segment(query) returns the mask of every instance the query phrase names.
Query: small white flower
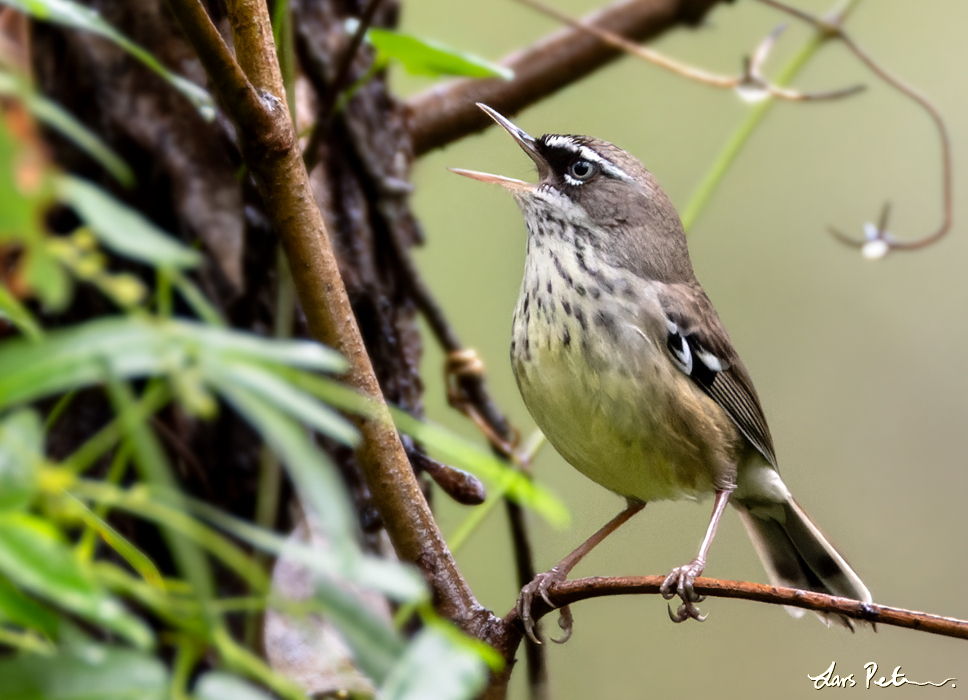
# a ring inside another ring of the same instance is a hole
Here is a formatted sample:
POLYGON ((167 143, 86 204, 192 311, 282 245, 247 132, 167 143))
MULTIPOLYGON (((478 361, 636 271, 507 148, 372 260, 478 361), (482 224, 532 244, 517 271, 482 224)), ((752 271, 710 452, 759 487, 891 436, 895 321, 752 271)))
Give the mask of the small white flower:
POLYGON ((749 104, 754 104, 762 102, 769 98, 771 95, 770 91, 761 84, 750 82, 744 82, 736 85, 734 91, 741 100, 749 104))
POLYGON ((862 246, 862 254, 866 259, 875 260, 880 259, 886 256, 890 249, 890 247, 886 240, 879 239, 869 240, 862 246))

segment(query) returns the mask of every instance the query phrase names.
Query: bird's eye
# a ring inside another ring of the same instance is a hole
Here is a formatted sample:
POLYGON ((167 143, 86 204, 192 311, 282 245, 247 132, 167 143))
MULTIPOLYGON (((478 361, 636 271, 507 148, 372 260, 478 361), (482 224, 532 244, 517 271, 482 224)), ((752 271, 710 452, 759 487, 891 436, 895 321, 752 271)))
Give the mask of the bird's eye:
POLYGON ((571 163, 568 168, 567 174, 571 177, 581 182, 586 181, 592 177, 596 173, 597 169, 596 165, 588 160, 578 159, 571 163))

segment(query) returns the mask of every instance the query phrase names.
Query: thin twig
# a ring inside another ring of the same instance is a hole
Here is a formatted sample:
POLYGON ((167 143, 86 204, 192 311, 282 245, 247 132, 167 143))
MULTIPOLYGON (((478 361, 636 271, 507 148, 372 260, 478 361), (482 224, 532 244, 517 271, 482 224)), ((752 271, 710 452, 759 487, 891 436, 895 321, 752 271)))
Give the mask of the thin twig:
POLYGON ((682 76, 710 86, 726 88, 735 88, 738 82, 737 78, 715 74, 669 58, 658 52, 641 46, 599 26, 575 19, 558 9, 539 0, 518 0, 519 2, 575 29, 592 35, 608 45, 639 57, 658 66, 682 76))
MULTIPOLYGON (((960 639, 968 639, 968 621, 848 599, 819 593, 756 583, 703 578, 696 578, 694 589, 701 596, 741 599, 777 605, 796 607, 820 613, 841 615, 857 620, 900 627, 960 639)), ((595 597, 637 594, 657 594, 666 576, 646 576, 642 577, 587 578, 570 580, 552 586, 549 591, 550 601, 560 607, 595 597)), ((543 600, 536 599, 531 613, 537 619, 553 610, 543 600)), ((522 630, 515 607, 503 620, 522 630)))
POLYGON ((641 46, 605 29, 579 21, 540 0, 517 0, 524 4, 574 28, 591 34, 607 44, 688 79, 713 87, 736 90, 748 100, 764 99, 769 96, 790 101, 813 101, 838 99, 853 95, 863 90, 864 86, 860 85, 825 92, 805 93, 772 84, 763 76, 762 68, 769 56, 771 50, 785 25, 779 26, 760 43, 752 57, 745 60, 743 73, 738 76, 727 76, 712 73, 672 59, 654 50, 641 46))
MULTIPOLYGON (((316 120, 303 155, 307 170, 312 171, 318 163, 320 146, 329 132, 334 108, 341 92, 346 86, 351 67, 382 0, 369 0, 360 18, 355 31, 342 55, 333 80, 324 90, 320 84, 314 85, 322 98, 318 108, 316 120)), ((317 68, 317 84, 321 73, 317 68)))
POLYGON ((270 136, 273 143, 280 137, 275 132, 276 122, 230 50, 199 0, 169 0, 169 5, 203 64, 216 93, 223 97, 233 116, 243 128, 262 134, 263 140, 270 136))
POLYGON ((352 63, 359 49, 381 3, 381 0, 369 0, 360 18, 355 31, 348 45, 342 55, 333 81, 324 96, 319 109, 319 116, 322 121, 328 121, 339 94, 346 85, 352 63))
MULTIPOLYGON (((706 207, 740 152, 767 114, 777 103, 772 99, 767 99, 751 106, 746 116, 730 137, 679 213, 686 232, 690 231, 701 213, 706 207)), ((780 71, 775 82, 782 86, 791 82, 818 50, 831 38, 829 32, 818 29, 780 71)), ((859 4, 860 0, 839 0, 827 16, 836 17, 842 22, 859 4)))
POLYGON ((818 18, 776 0, 758 0, 763 4, 791 15, 813 26, 830 37, 839 40, 881 80, 922 107, 929 115, 938 131, 942 154, 942 222, 936 231, 915 241, 899 241, 886 230, 887 216, 882 214, 880 226, 868 229, 875 234, 856 241, 830 226, 830 231, 838 240, 846 244, 863 250, 868 257, 882 257, 892 250, 917 250, 934 244, 950 231, 953 220, 953 161, 949 131, 937 107, 925 96, 916 89, 886 69, 844 31, 841 17, 835 15, 827 18, 818 18))
MULTIPOLYGON (((515 72, 513 80, 493 79, 461 79, 440 84, 408 100, 409 125, 414 144, 414 153, 418 156, 485 128, 494 123, 475 106, 475 102, 484 102, 506 115, 511 115, 586 76, 622 55, 619 50, 580 30, 565 28, 546 37, 530 47, 507 56, 499 63, 515 72)), ((722 0, 693 0, 687 3, 677 0, 622 0, 585 18, 582 22, 615 32, 628 39, 639 41, 653 37, 675 26, 700 20, 710 8, 722 0)))

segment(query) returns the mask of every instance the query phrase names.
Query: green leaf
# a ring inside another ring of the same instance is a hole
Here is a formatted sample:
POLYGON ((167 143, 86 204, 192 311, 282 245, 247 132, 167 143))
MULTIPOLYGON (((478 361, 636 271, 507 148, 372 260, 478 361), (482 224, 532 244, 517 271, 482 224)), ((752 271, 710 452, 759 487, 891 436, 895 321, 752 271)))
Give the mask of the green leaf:
POLYGON ((192 322, 154 319, 138 316, 106 317, 49 333, 41 344, 20 338, 0 342, 0 408, 102 382, 106 366, 114 377, 126 379, 163 375, 183 368, 199 356, 209 365, 229 360, 247 359, 253 362, 280 363, 322 371, 342 371, 346 362, 333 351, 310 341, 278 341, 230 330, 214 328, 192 322))
POLYGON ((196 700, 272 700, 272 696, 235 675, 219 671, 211 671, 204 674, 197 682, 194 693, 196 700))
POLYGON ((207 91, 164 67, 152 54, 131 40, 104 20, 97 11, 71 0, 0 0, 0 2, 39 19, 77 29, 88 31, 111 40, 168 82, 186 97, 199 111, 203 118, 210 120, 214 118, 215 108, 213 99, 207 91))
MULTIPOLYGON (((172 487, 138 485, 127 490, 102 482, 79 479, 72 484, 71 495, 98 503, 116 510, 121 509, 139 518, 156 523, 170 536, 177 536, 195 549, 204 548, 248 585, 254 593, 263 593, 269 590, 269 579, 262 565, 235 544, 185 511, 183 494, 172 487), (148 496, 156 490, 167 495, 166 502, 148 496)), ((195 595, 204 599, 214 598, 214 587, 211 581, 202 580, 192 583, 195 576, 207 569, 207 558, 194 558, 184 567, 178 556, 179 565, 186 571, 185 576, 193 586, 195 595)), ((155 460, 146 451, 145 456, 147 460, 155 460)), ((144 446, 153 452, 155 448, 144 446)), ((153 472, 159 465, 150 468, 153 472)))
POLYGON ((428 594, 424 580, 419 573, 398 561, 370 556, 362 556, 349 562, 338 562, 324 552, 305 546, 287 548, 285 554, 320 575, 342 578, 361 587, 381 593, 399 602, 420 602, 426 599, 428 594))
MULTIPOLYGON (((320 575, 341 578, 362 588, 379 592, 397 601, 415 603, 426 599, 427 591, 424 579, 416 570, 398 561, 361 554, 357 557, 348 559, 333 556, 331 552, 294 541, 235 517, 203 501, 184 498, 186 507, 191 511, 239 540, 278 557, 284 556, 293 560, 307 569, 320 575)), ((171 498, 162 489, 152 489, 152 495, 166 502, 171 498)))
POLYGON ((57 633, 59 620, 56 614, 25 594, 0 573, 0 621, 8 621, 26 628, 37 630, 45 635, 49 639, 54 639, 57 633))
POLYGON ((364 599, 349 591, 343 583, 330 577, 315 575, 313 581, 315 600, 324 608, 327 619, 335 625, 352 650, 355 660, 363 672, 378 683, 384 680, 398 661, 405 648, 405 642, 384 619, 371 610, 364 599))
POLYGON ((209 325, 221 328, 226 328, 227 324, 213 304, 207 299, 195 283, 187 277, 176 270, 166 270, 158 273, 170 275, 171 284, 177 289, 180 295, 198 318, 209 325))
POLYGON ((0 70, 0 94, 14 96, 19 99, 35 118, 59 132, 91 157, 124 186, 134 185, 134 175, 129 166, 97 135, 89 129, 61 106, 38 93, 23 79, 10 73, 0 70))
POLYGON ((38 340, 43 336, 43 332, 39 324, 29 311, 4 285, 0 282, 0 317, 13 323, 24 336, 32 340, 38 340))
POLYGON ((312 441, 302 426, 246 388, 238 385, 220 384, 219 390, 229 403, 258 430, 263 439, 285 464, 300 497, 319 519, 323 530, 332 543, 334 555, 347 560, 356 555, 356 518, 349 506, 349 498, 345 486, 326 456, 312 441))
MULTIPOLYGON (((514 73, 510 69, 494 64, 474 55, 465 53, 436 42, 389 30, 370 27, 367 31, 367 39, 382 55, 400 62, 409 73, 434 76, 451 75, 483 78, 498 77, 507 80, 513 79, 514 73)), ((347 30, 351 33, 355 32, 359 21, 351 18, 346 23, 347 30)))
POLYGON ((138 377, 159 373, 166 362, 176 363, 179 359, 165 332, 169 325, 161 323, 155 324, 141 317, 125 316, 121 317, 106 317, 50 333, 41 344, 13 339, 0 344, 0 366, 6 369, 0 376, 0 407, 43 398, 49 395, 101 382, 105 361, 118 376, 138 377))
POLYGON ((55 657, 24 656, 0 660, 0 696, 6 700, 165 700, 168 696, 168 675, 163 663, 152 655, 124 648, 91 645, 83 654, 62 653, 55 657))
POLYGON ((0 510, 15 509, 23 509, 29 505, 37 492, 39 468, 43 460, 43 427, 41 419, 36 411, 26 409, 14 413, 0 421, 0 510))
POLYGON ((51 196, 50 185, 46 177, 46 170, 40 170, 41 181, 25 182, 21 176, 25 155, 29 162, 37 157, 35 144, 12 133, 8 119, 0 119, 0 192, 4 193, 3 204, 0 208, 0 244, 12 240, 27 247, 28 251, 43 244, 46 237, 41 211, 48 205, 51 196))
MULTIPOLYGON (((440 455, 442 461, 470 472, 496 486, 510 498, 539 513, 555 526, 566 526, 570 517, 565 506, 545 489, 511 466, 479 446, 443 428, 416 418, 398 408, 390 406, 390 412, 397 430, 414 438, 440 455)), ((379 419, 378 406, 374 401, 329 378, 291 370, 287 375, 290 380, 334 407, 372 419, 379 419)))
POLYGON ((63 540, 59 532, 47 521, 25 513, 15 512, 0 513, 0 571, 13 582, 39 596, 118 633, 134 645, 144 649, 154 645, 153 634, 145 624, 126 610, 120 602, 97 586, 92 571, 63 540))
MULTIPOLYGON (((345 486, 326 456, 311 440, 301 425, 245 387, 237 384, 220 384, 219 389, 228 402, 257 429, 267 443, 285 464, 301 500, 314 514, 331 546, 330 556, 334 557, 337 571, 359 560, 355 514, 351 511, 345 486)), ((327 616, 345 637, 363 671, 379 680, 389 671, 402 649, 403 642, 386 622, 370 610, 362 599, 347 590, 336 575, 315 575, 313 581, 317 601, 325 608, 327 616)))
POLYGON ((203 369, 207 379, 222 390, 227 386, 240 386, 289 415, 325 435, 350 447, 355 447, 359 442, 359 434, 351 423, 330 408, 278 376, 256 365, 224 359, 220 362, 204 364, 203 369))
MULTIPOLYGON (((176 481, 164 451, 161 447, 154 432, 149 428, 144 417, 135 408, 134 396, 129 386, 115 377, 107 376, 107 387, 112 406, 121 420, 124 433, 131 445, 135 463, 143 480, 176 491, 176 481)), ((223 627, 223 620, 204 602, 214 597, 215 588, 211 568, 203 553, 197 545, 172 526, 162 526, 162 533, 180 573, 191 585, 194 594, 203 602, 202 609, 209 632, 217 631, 223 627)))
POLYGON ((415 637, 381 688, 379 695, 382 700, 468 700, 477 696, 483 689, 488 676, 488 666, 478 653, 465 644, 456 643, 453 638, 435 627, 426 627, 415 637))
POLYGON ((75 497, 69 495, 81 518, 89 527, 93 528, 110 547, 116 552, 136 571, 140 574, 145 581, 160 589, 164 589, 164 581, 154 562, 114 528, 75 497))
POLYGON ((71 280, 57 259, 48 251, 45 241, 28 241, 23 268, 23 276, 29 288, 43 303, 47 310, 56 312, 66 307, 70 300, 72 285, 71 280))
POLYGON ((341 373, 347 369, 348 363, 337 352, 314 341, 300 340, 286 340, 264 337, 232 330, 208 327, 198 324, 193 324, 193 333, 199 345, 212 354, 227 358, 243 358, 268 363, 285 365, 324 372, 341 373))
POLYGON ((184 268, 197 266, 202 258, 198 252, 186 247, 159 228, 140 213, 117 200, 92 183, 79 178, 68 176, 58 176, 55 182, 57 194, 63 201, 71 206, 105 246, 118 254, 137 261, 160 267, 184 268))

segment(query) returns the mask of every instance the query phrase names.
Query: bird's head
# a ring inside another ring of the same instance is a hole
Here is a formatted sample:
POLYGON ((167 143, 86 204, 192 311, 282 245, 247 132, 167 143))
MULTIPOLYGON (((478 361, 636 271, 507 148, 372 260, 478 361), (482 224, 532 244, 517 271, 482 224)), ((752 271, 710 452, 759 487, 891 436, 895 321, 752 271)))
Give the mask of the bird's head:
POLYGON ((508 133, 537 166, 539 182, 530 183, 504 176, 453 168, 455 173, 481 181, 500 185, 510 191, 520 206, 532 233, 540 227, 543 233, 582 236, 615 264, 671 282, 692 278, 683 229, 676 210, 651 173, 632 155, 611 143, 587 136, 552 134, 534 138, 490 107, 478 102, 479 107, 508 133))

